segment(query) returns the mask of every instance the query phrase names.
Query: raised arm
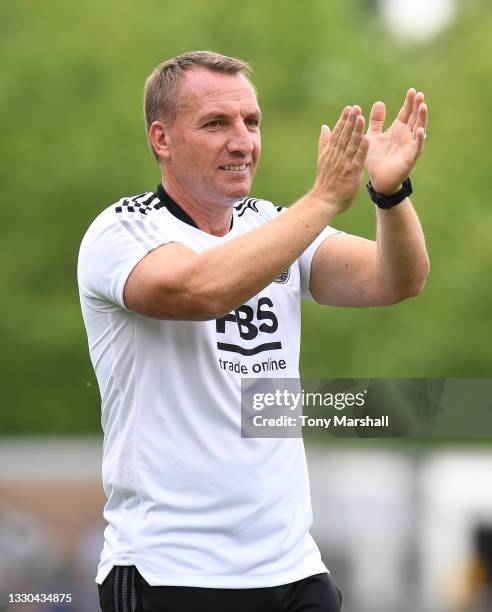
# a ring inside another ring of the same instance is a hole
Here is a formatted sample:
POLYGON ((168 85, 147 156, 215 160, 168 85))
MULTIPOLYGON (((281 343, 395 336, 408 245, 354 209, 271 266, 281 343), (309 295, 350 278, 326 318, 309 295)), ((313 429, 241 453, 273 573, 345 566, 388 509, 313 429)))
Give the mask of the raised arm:
MULTIPOLYGON (((341 306, 376 306, 396 303, 420 293, 424 287, 429 271, 429 261, 421 225, 409 199, 388 210, 377 209, 377 223, 376 242, 347 234, 337 235, 323 242, 316 252, 312 262, 310 288, 314 298, 322 304, 341 306)), ((366 162, 372 184, 376 192, 391 195, 399 190, 404 180, 409 177, 424 146, 427 111, 423 94, 411 89, 407 93, 403 106, 395 120, 388 130, 384 131, 385 107, 382 102, 376 102, 372 108, 367 136, 370 144, 366 162)))
POLYGON ((125 285, 124 298, 127 307, 141 314, 162 319, 205 320, 220 317, 248 300, 269 284, 287 267, 292 264, 335 216, 349 207, 360 188, 369 141, 364 134, 364 120, 358 107, 345 107, 332 134, 327 126, 322 127, 320 138, 317 174, 314 188, 285 212, 270 222, 252 231, 199 254, 180 244, 172 243, 158 248, 143 258, 132 271, 125 285))

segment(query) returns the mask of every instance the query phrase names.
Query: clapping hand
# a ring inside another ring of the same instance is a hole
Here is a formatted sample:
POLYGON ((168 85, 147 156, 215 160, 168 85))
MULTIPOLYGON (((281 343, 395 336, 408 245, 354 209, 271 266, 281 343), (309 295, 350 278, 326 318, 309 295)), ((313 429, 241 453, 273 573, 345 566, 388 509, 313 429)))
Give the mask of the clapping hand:
POLYGON ((377 192, 388 195, 398 191, 404 180, 409 177, 424 146, 428 113, 427 107, 424 101, 424 94, 412 88, 406 94, 404 103, 396 119, 388 129, 383 131, 386 112, 384 103, 379 101, 374 104, 371 111, 367 136, 369 143, 369 149, 366 160, 366 164, 373 187, 377 192))
POLYGON ((365 121, 358 105, 345 107, 332 133, 326 124, 322 126, 319 142, 317 176, 312 193, 334 207, 337 213, 342 212, 349 207, 359 190, 363 178, 364 166, 369 145, 368 138, 364 135, 365 121))

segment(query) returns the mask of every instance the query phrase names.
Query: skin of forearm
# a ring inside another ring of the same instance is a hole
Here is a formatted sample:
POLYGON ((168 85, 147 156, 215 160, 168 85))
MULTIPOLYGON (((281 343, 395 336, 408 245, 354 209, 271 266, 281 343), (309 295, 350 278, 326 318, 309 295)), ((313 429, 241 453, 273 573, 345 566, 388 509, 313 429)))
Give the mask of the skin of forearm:
POLYGON ((337 214, 339 209, 318 198, 313 193, 308 193, 275 219, 245 234, 204 252, 191 260, 187 282, 186 294, 195 298, 201 306, 197 310, 205 310, 203 318, 210 319, 224 315, 251 298, 269 284, 281 273, 296 260, 337 214))
POLYGON ((404 202, 388 210, 377 209, 377 252, 376 263, 377 275, 384 290, 390 297, 391 301, 398 301, 418 294, 422 291, 429 273, 430 265, 425 243, 423 231, 417 215, 408 197, 404 202))

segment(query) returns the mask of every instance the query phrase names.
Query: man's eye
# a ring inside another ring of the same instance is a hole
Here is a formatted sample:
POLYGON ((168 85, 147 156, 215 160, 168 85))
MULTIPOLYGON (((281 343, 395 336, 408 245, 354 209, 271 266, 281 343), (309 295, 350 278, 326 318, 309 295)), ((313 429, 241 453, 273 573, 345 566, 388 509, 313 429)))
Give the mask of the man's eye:
POLYGON ((223 122, 222 120, 214 120, 206 123, 205 127, 213 129, 222 126, 223 122))
POLYGON ((246 122, 249 126, 258 127, 260 123, 258 119, 248 119, 246 122))

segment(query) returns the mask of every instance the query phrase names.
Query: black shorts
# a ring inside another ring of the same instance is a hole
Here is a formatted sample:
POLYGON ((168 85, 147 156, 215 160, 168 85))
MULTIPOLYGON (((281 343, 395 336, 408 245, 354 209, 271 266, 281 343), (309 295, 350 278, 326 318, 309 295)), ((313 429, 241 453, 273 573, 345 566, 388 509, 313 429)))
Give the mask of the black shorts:
POLYGON ((102 612, 340 612, 342 598, 341 594, 327 573, 317 574, 289 584, 272 587, 243 589, 223 589, 175 586, 150 586, 134 566, 115 566, 99 588, 99 595, 102 612))

